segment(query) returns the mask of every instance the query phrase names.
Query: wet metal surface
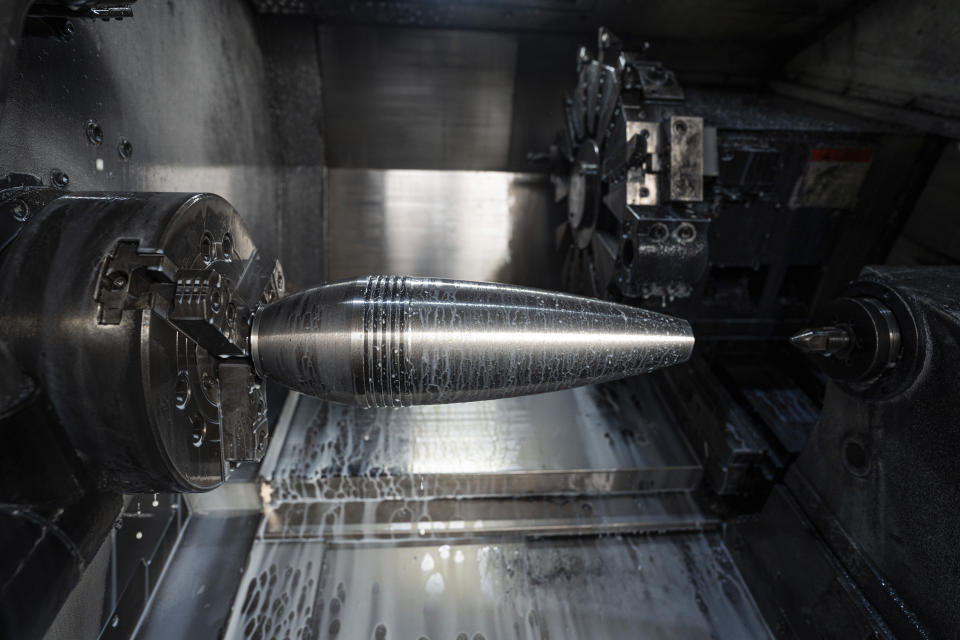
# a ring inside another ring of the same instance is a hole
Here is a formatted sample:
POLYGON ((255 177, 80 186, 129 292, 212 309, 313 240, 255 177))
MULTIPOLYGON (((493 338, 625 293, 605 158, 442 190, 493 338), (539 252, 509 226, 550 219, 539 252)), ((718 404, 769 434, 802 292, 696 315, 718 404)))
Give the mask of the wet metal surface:
POLYGON ((771 636, 717 534, 702 534, 504 541, 489 543, 451 543, 438 540, 412 546, 344 546, 305 541, 295 543, 256 541, 225 637, 229 640, 274 637, 413 639, 588 638, 767 638, 771 636))
POLYGON ((389 276, 368 276, 304 291, 276 300, 256 312, 250 339, 253 361, 259 373, 283 385, 308 395, 365 408, 455 403, 533 394, 630 377, 687 361, 695 343, 690 325, 683 319, 610 302, 529 288, 480 282, 389 276))
MULTIPOLYGON (((213 582, 174 563, 176 585, 170 583, 144 627, 153 634, 163 629, 159 614, 178 606, 190 611, 195 629, 182 628, 185 637, 198 637, 221 624, 225 640, 264 638, 468 638, 767 638, 771 636, 720 539, 717 520, 694 503, 688 491, 698 483, 702 471, 667 419, 645 377, 623 382, 498 401, 367 411, 292 394, 279 427, 287 435, 266 456, 274 468, 261 470, 263 514, 229 609, 222 597, 238 579, 236 564, 213 582)), ((223 514, 202 516, 219 519, 195 545, 200 552, 225 534, 223 514)))
POLYGON ((624 382, 517 398, 461 404, 388 409, 362 410, 301 396, 293 414, 290 429, 272 477, 273 502, 355 499, 498 495, 611 493, 694 488, 702 472, 683 439, 673 430, 644 377, 624 382))
POLYGON ((282 503, 268 513, 263 531, 264 538, 320 538, 326 540, 353 540, 368 539, 417 540, 425 536, 464 539, 476 539, 517 535, 539 536, 682 531, 696 531, 718 527, 719 520, 704 514, 687 493, 678 491, 658 494, 544 498, 540 497, 522 498, 509 497, 468 500, 456 498, 368 501, 319 501, 282 503))

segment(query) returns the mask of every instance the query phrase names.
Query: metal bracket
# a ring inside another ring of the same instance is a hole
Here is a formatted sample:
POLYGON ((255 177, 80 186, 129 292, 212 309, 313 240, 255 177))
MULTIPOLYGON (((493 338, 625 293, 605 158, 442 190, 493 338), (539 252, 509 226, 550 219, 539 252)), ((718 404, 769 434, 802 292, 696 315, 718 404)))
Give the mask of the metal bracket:
POLYGON ((98 320, 99 324, 120 324, 124 310, 146 308, 148 304, 150 285, 159 282, 173 282, 177 266, 173 261, 160 251, 139 249, 139 240, 119 240, 113 253, 104 260, 98 280, 99 286, 95 298, 100 305, 98 320))
POLYGON ((703 201, 704 135, 703 118, 688 116, 672 116, 664 123, 669 143, 669 162, 668 191, 670 200, 685 202, 703 201))
POLYGON ((176 286, 170 311, 167 317, 168 321, 214 356, 246 356, 249 336, 249 321, 250 312, 230 281, 213 268, 201 270, 182 270, 176 273, 176 286))
POLYGON ((220 408, 221 442, 224 459, 229 462, 259 461, 265 453, 268 439, 265 392, 261 380, 254 375, 251 365, 247 362, 228 362, 220 363, 218 375, 221 387, 220 408))
POLYGON ((659 128, 657 122, 637 121, 628 121, 626 127, 626 134, 629 141, 642 140, 644 144, 636 147, 636 153, 640 154, 641 163, 632 163, 627 175, 627 205, 655 205, 659 202, 658 189, 658 178, 657 174, 660 170, 660 159, 659 154, 661 150, 659 128))
POLYGON ((641 89, 644 100, 671 101, 683 101, 685 96, 684 92, 673 71, 667 69, 659 62, 642 60, 636 54, 624 53, 626 60, 626 74, 629 78, 626 89, 637 88, 641 89))

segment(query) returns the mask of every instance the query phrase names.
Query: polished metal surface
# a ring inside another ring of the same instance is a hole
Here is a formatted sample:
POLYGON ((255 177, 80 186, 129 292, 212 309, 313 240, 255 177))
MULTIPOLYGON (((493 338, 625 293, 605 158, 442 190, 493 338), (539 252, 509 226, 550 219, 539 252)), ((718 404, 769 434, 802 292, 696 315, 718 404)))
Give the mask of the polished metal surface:
POLYGON ((315 501, 282 503, 268 513, 262 535, 269 539, 294 538, 298 539, 351 540, 376 539, 386 540, 419 539, 425 536, 464 539, 486 539, 520 535, 533 536, 607 535, 618 533, 659 533, 713 529, 719 526, 719 518, 703 513, 686 491, 636 495, 592 496, 545 500, 540 497, 521 498, 513 496, 466 501, 461 497, 412 500, 350 501, 315 501))
POLYGON ((389 409, 364 410, 300 395, 290 414, 290 428, 273 468, 261 473, 270 480, 272 506, 315 501, 420 499, 465 496, 591 495, 692 490, 703 476, 698 462, 678 432, 646 376, 627 381, 530 396, 460 404, 413 407, 400 411, 389 409))
POLYGON ((327 171, 324 211, 326 230, 324 281, 335 281, 376 273, 397 273, 405 275, 502 282, 551 289, 557 289, 559 265, 554 253, 553 233, 556 223, 553 189, 547 176, 525 173, 457 171, 331 169, 327 171))
POLYGON ((370 276, 304 291, 270 303, 256 312, 251 337, 252 356, 258 373, 299 392, 362 407, 388 407, 473 401, 545 392, 628 377, 687 361, 695 341, 687 321, 645 310, 587 298, 499 284, 406 277, 370 276))
POLYGON ((371 638, 428 639, 617 639, 635 637, 654 639, 748 639, 772 637, 743 581, 717 534, 690 533, 665 536, 613 536, 605 538, 513 539, 481 542, 424 540, 414 545, 328 544, 318 541, 258 541, 254 544, 224 637, 229 640, 262 637, 371 638))
POLYGON ((842 327, 831 326, 809 329, 805 329, 791 336, 789 340, 791 345, 805 353, 818 353, 825 356, 829 356, 843 351, 850 347, 853 340, 848 330, 842 327))

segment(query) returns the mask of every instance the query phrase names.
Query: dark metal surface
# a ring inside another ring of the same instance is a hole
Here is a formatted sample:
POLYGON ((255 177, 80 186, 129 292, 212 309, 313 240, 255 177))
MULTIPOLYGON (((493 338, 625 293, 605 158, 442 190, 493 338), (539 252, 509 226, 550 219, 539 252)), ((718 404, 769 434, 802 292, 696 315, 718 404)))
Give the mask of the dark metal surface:
POLYGON ((221 511, 210 513, 195 513, 185 529, 181 542, 147 611, 140 623, 136 637, 147 640, 167 640, 174 637, 183 640, 207 640, 221 636, 226 627, 232 602, 244 576, 246 556, 253 542, 261 517, 259 513, 221 511))
POLYGON ((748 40, 771 44, 766 51, 771 56, 782 47, 788 50, 809 34, 854 4, 848 0, 834 0, 819 3, 814 11, 804 4, 788 3, 772 11, 760 0, 739 3, 735 6, 719 5, 708 0, 698 0, 684 4, 681 10, 667 0, 657 0, 638 5, 627 5, 611 0, 575 0, 559 3, 548 0, 512 0, 441 2, 433 0, 407 0, 385 7, 374 7, 358 0, 255 0, 254 5, 260 12, 317 17, 331 24, 380 24, 411 27, 452 27, 505 31, 517 30, 585 34, 595 33, 599 26, 615 24, 627 35, 637 38, 673 38, 687 41, 687 46, 708 41, 748 40))
MULTIPOLYGON (((72 589, 94 559, 104 535, 114 521, 121 507, 120 496, 96 491, 92 487, 85 493, 79 493, 76 487, 70 487, 56 501, 51 500, 46 504, 0 503, 0 544, 4 550, 0 565, 0 635, 7 637, 41 637, 72 589)), ((19 426, 6 421, 5 428, 19 426)), ((5 466, 4 474, 12 471, 11 466, 5 466)), ((59 480, 51 473, 50 479, 59 480)))
POLYGON ((960 624, 956 575, 960 568, 954 546, 960 532, 957 518, 942 516, 960 510, 955 453, 960 445, 955 424, 956 348, 960 318, 960 274, 956 267, 905 268, 901 267, 866 268, 855 287, 874 286, 896 292, 916 320, 920 341, 915 367, 904 361, 905 376, 885 391, 882 377, 879 384, 879 395, 858 393, 830 383, 819 422, 787 483, 810 518, 838 555, 841 562, 895 633, 904 637, 950 637, 960 624))
POLYGON ((687 321, 644 310, 570 295, 492 283, 389 276, 370 276, 299 292, 268 304, 255 313, 251 334, 251 353, 257 373, 302 393, 365 408, 464 402, 539 393, 608 381, 644 373, 687 361, 695 343, 687 321))
POLYGON ((324 30, 321 35, 323 69, 326 88, 324 96, 324 122, 327 135, 327 162, 330 167, 377 168, 427 168, 493 170, 506 168, 509 151, 517 40, 509 35, 485 32, 421 32, 406 30, 364 31, 359 38, 349 30, 324 30), (389 57, 382 57, 383 51, 391 51, 389 57))
MULTIPOLYGON (((571 65, 581 44, 596 39, 598 11, 595 5, 583 15, 569 16, 575 28, 518 30, 520 14, 511 10, 503 29, 491 32, 466 25, 431 29, 416 28, 417 20, 389 27, 360 25, 390 21, 392 9, 410 5, 370 8, 357 2, 350 12, 326 16, 318 35, 322 43, 321 67, 325 83, 323 102, 326 157, 331 168, 531 171, 528 153, 541 151, 563 124, 563 96, 577 79, 571 65)), ((618 4, 608 25, 625 36, 634 26, 642 32, 627 42, 635 52, 646 42, 652 56, 670 63, 666 73, 682 82, 724 86, 758 86, 779 71, 780 63, 795 52, 782 38, 769 38, 771 25, 762 26, 748 39, 736 39, 731 30, 719 35, 707 15, 728 10, 706 3, 695 10, 702 19, 682 30, 656 35, 666 22, 678 20, 685 12, 658 7, 656 22, 625 17, 634 12, 644 13, 650 7, 618 4), (693 35, 701 27, 711 33, 693 35)), ((828 16, 802 24, 812 16, 794 21, 783 7, 763 18, 801 34, 828 16)), ((759 97, 732 92, 744 104, 727 112, 730 116, 743 109, 743 119, 749 123, 759 97)), ((807 112, 824 111, 805 104, 794 108, 796 119, 806 120, 807 112)), ((542 19, 559 6, 553 3, 535 9, 542 19)), ((473 6, 478 10, 499 13, 504 9, 488 4, 473 6)), ((283 12, 297 13, 303 5, 287 4, 283 12)), ((311 24, 304 19, 287 19, 288 23, 311 24)), ((448 3, 453 10, 465 7, 462 2, 448 3)), ((760 17, 740 12, 740 20, 760 17)), ((321 15, 333 5, 325 2, 321 15)))
POLYGON ((687 437, 704 469, 706 481, 713 491, 721 495, 746 494, 768 485, 773 473, 774 460, 770 457, 770 446, 751 414, 717 378, 703 359, 695 357, 690 363, 655 376, 657 387, 669 412, 671 423, 687 437))
POLYGON ((791 493, 781 487, 774 490, 761 513, 736 519, 727 525, 724 535, 725 542, 767 622, 777 637, 810 640, 858 638, 889 639, 902 636, 895 635, 841 564, 825 540, 820 536, 791 493))
POLYGON ((960 56, 950 44, 960 23, 960 11, 956 5, 942 5, 932 0, 904 4, 891 0, 886 0, 868 5, 854 17, 834 25, 822 39, 799 53, 786 65, 786 75, 796 83, 783 87, 785 93, 813 102, 820 102, 866 116, 955 138, 960 134, 960 100, 953 89, 960 76, 960 56))
MULTIPOLYGON (((22 37, 23 27, 31 0, 4 0, 0 8, 3 17, 0 21, 0 101, 5 102, 7 94, 7 86, 15 67, 15 62, 22 37)), ((4 108, 0 105, 0 114, 4 108)))

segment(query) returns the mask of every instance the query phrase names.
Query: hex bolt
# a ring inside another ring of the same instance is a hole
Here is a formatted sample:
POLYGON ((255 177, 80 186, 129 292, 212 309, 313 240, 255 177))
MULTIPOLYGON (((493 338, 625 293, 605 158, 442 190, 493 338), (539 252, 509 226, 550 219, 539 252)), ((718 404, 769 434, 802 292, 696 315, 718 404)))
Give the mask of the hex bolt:
POLYGON ((69 176, 60 169, 53 168, 50 173, 51 184, 55 187, 60 188, 66 188, 69 184, 69 176))
POLYGON ((127 274, 121 271, 117 271, 109 275, 111 290, 118 291, 122 289, 126 286, 128 279, 127 274))

